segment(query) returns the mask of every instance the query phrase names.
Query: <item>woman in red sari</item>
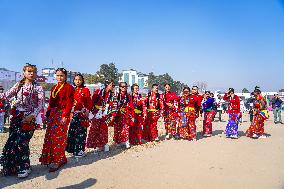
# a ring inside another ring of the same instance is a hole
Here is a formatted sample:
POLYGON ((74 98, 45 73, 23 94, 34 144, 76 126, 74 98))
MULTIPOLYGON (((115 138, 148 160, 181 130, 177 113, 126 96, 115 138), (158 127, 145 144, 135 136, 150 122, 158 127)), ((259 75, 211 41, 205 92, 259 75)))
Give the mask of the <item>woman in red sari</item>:
POLYGON ((87 147, 90 148, 94 148, 96 153, 104 148, 105 152, 109 151, 108 138, 108 124, 112 123, 116 114, 115 109, 116 111, 116 102, 114 93, 112 91, 115 85, 113 80, 106 80, 104 89, 99 89, 94 92, 92 99, 92 113, 94 116, 92 119, 92 123, 90 129, 87 140, 87 147))
POLYGON ((152 87, 152 89, 148 94, 145 101, 147 110, 147 115, 145 123, 143 130, 143 139, 147 141, 159 141, 157 125, 157 123, 161 115, 163 115, 164 107, 163 101, 159 92, 158 91, 158 84, 153 84, 152 87))
POLYGON ((78 74, 75 75, 74 82, 75 87, 74 96, 74 102, 72 110, 72 120, 71 120, 69 129, 68 134, 66 151, 73 154, 75 158, 79 158, 84 156, 85 154, 85 147, 87 132, 87 128, 89 125, 89 112, 92 106, 92 100, 91 102, 90 92, 88 88, 84 86, 84 79, 82 75, 78 73, 78 74))
POLYGON ((199 108, 199 100, 197 95, 193 94, 190 95, 190 88, 188 87, 184 87, 182 96, 180 99, 180 104, 179 102, 180 110, 180 118, 179 133, 181 138, 191 140, 196 140, 196 117, 197 119, 200 106, 199 108))
POLYGON ((247 128, 246 135, 247 137, 256 138, 265 138, 267 137, 265 133, 264 132, 264 122, 269 118, 267 108, 267 103, 265 99, 266 98, 261 95, 261 91, 259 87, 255 87, 254 93, 255 99, 253 103, 253 110, 254 116, 253 121, 248 129, 247 128))
POLYGON ((164 111, 164 123, 166 131, 166 139, 171 139, 169 138, 173 137, 177 139, 179 138, 177 129, 179 121, 179 114, 178 116, 179 110, 178 104, 179 102, 179 98, 176 94, 176 93, 171 91, 170 88, 170 84, 165 84, 164 87, 165 91, 163 95, 164 111))
POLYGON ((67 132, 70 119, 70 114, 73 104, 73 99, 74 89, 70 84, 66 83, 67 71, 63 68, 58 68, 56 71, 56 78, 58 82, 55 86, 52 87, 51 91, 51 95, 46 115, 48 123, 41 156, 39 160, 43 165, 50 165, 49 171, 52 172, 56 171, 65 164, 67 163, 67 159, 65 155, 66 142, 67 136, 67 132))
POLYGON ((133 145, 141 144, 143 127, 145 121, 146 115, 146 108, 144 99, 143 99, 141 94, 139 94, 139 87, 137 84, 133 84, 131 88, 132 94, 132 98, 134 109, 134 121, 133 125, 130 126, 130 130, 129 137, 130 144, 135 144, 133 145))
POLYGON ((117 101, 117 113, 115 117, 114 126, 114 142, 117 144, 121 144, 125 145, 126 148, 130 148, 129 137, 129 129, 130 125, 133 125, 134 119, 134 108, 132 99, 130 94, 127 93, 127 83, 125 82, 120 82, 119 87, 119 92, 116 97, 117 101))

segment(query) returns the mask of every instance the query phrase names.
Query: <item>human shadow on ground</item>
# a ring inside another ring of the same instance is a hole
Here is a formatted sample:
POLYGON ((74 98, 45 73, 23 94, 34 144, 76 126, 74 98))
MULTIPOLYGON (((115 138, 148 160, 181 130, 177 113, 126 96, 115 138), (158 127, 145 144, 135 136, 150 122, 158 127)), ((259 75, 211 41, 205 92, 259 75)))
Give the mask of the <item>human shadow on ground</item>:
POLYGON ((31 166, 32 170, 31 174, 26 178, 23 179, 17 178, 17 175, 13 176, 0 176, 0 188, 2 188, 22 183, 22 182, 34 179, 38 177, 44 176, 48 180, 52 180, 57 178, 62 170, 75 167, 79 167, 84 165, 88 165, 96 162, 100 160, 111 158, 125 151, 125 148, 114 144, 110 146, 110 151, 108 152, 99 152, 95 154, 91 152, 86 153, 86 156, 79 159, 78 160, 73 157, 68 157, 68 163, 62 167, 62 168, 55 172, 49 173, 49 168, 46 166, 39 164, 33 165, 31 166))
POLYGON ((78 188, 79 189, 84 188, 88 188, 96 184, 97 180, 93 178, 90 178, 80 183, 68 186, 56 188, 59 189, 74 189, 78 188))
MULTIPOLYGON (((203 136, 201 131, 199 132, 197 132, 196 139, 197 140, 201 140, 207 138, 211 138, 209 137, 205 137, 203 136)), ((211 137, 215 136, 220 135, 223 133, 223 130, 216 130, 212 131, 212 136, 211 137)))

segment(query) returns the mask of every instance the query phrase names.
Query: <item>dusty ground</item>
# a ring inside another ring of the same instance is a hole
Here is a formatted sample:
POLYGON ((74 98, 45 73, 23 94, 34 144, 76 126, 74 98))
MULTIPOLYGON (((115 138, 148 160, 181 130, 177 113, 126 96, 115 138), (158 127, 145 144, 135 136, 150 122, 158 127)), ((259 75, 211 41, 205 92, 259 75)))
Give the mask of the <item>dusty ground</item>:
MULTIPOLYGON (((279 189, 284 188, 284 125, 275 125, 271 119, 266 122, 266 132, 271 135, 269 138, 256 140, 245 137, 244 132, 248 128, 249 124, 247 115, 244 115, 244 121, 239 128, 241 137, 237 140, 227 139, 222 132, 225 128, 226 122, 213 122, 213 128, 214 132, 212 138, 202 138, 200 134, 202 121, 198 120, 198 140, 194 142, 170 140, 169 141, 163 140, 163 127, 162 123, 159 124, 161 137, 162 141, 144 144, 140 146, 135 146, 128 150, 124 150, 123 148, 113 145, 109 153, 101 153, 95 156, 90 148, 86 157, 78 162, 72 157, 69 157, 69 162, 63 169, 55 173, 49 173, 47 168, 39 164, 38 159, 41 149, 45 131, 36 131, 31 144, 31 156, 33 172, 27 179, 19 179, 15 177, 0 177, 0 188, 109 188, 121 188, 125 189, 142 188, 150 189, 153 188, 219 188, 245 188, 252 189, 256 188, 279 189)), ((0 150, 2 151, 3 146, 7 138, 7 133, 0 135, 0 150)), ((113 133, 111 128, 110 133, 113 133)))

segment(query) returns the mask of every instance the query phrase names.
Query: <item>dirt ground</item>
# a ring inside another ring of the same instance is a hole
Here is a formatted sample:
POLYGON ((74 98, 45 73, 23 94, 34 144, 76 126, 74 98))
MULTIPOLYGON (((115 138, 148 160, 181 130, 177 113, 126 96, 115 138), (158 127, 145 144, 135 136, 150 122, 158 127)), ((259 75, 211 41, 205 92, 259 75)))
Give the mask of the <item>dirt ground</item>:
MULTIPOLYGON (((148 143, 138 146, 134 146, 127 150, 122 147, 115 145, 111 145, 111 150, 107 153, 102 152, 96 155, 94 154, 92 149, 87 149, 87 156, 77 161, 72 157, 68 155, 68 164, 64 166, 61 170, 55 173, 48 173, 48 168, 39 164, 38 160, 41 151, 45 130, 36 131, 31 143, 31 159, 33 171, 29 177, 25 179, 19 179, 16 177, 0 177, 0 188, 82 188, 119 188, 126 189, 143 188, 147 189, 158 188, 184 188, 188 189, 209 188, 217 188, 278 189, 284 189, 284 125, 279 124, 275 125, 271 117, 265 124, 265 129, 269 136, 268 138, 257 140, 245 137, 245 131, 249 126, 248 115, 244 114, 244 122, 239 126, 240 139, 229 139, 224 136, 223 131, 226 125, 226 121, 222 122, 213 122, 213 136, 209 138, 202 138, 200 133, 202 130, 202 122, 199 118, 197 122, 198 128, 198 140, 189 142, 184 140, 165 140, 163 124, 159 121, 159 132, 161 141, 148 143)), ((0 134, 0 148, 1 152, 8 136, 8 133, 0 134)), ((110 128, 110 143, 112 143, 113 128, 110 128)), ((227 120, 227 116, 223 114, 224 120, 227 120)))

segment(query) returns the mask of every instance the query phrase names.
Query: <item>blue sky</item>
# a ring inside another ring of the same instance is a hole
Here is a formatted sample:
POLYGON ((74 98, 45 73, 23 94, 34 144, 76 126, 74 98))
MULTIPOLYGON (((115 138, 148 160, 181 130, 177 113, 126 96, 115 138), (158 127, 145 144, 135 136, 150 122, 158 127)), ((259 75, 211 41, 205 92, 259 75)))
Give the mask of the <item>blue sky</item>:
POLYGON ((5 67, 11 70, 19 71, 25 62, 36 64, 40 68, 51 66, 52 58, 56 67, 63 61, 65 67, 75 71, 95 73, 101 64, 115 62, 119 70, 133 68, 146 73, 152 72, 159 74, 168 72, 174 78, 190 85, 196 81, 206 81, 210 89, 225 89, 229 87, 233 87, 239 90, 245 87, 251 90, 257 84, 264 90, 274 91, 284 87, 281 77, 284 70, 284 0, 127 0, 7 0, 0 0, 0 67, 5 67))

